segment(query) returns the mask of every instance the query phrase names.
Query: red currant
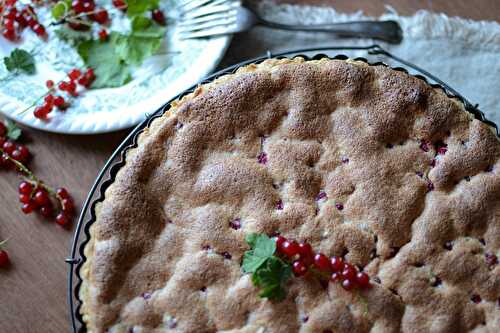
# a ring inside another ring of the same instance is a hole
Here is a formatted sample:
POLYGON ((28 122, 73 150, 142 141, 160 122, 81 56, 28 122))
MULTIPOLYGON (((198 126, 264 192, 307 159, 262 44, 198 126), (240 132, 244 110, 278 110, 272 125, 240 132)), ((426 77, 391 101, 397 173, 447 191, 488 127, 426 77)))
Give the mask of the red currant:
POLYGON ((152 19, 158 23, 158 24, 162 25, 166 25, 166 20, 164 14, 161 10, 157 9, 156 9, 152 11, 152 19))
POLYGON ((4 15, 4 19, 8 19, 15 20, 15 18, 17 14, 17 9, 14 7, 12 7, 8 9, 4 15))
POLYGON ((56 223, 63 227, 67 226, 69 222, 69 218, 63 213, 59 213, 56 217, 55 222, 56 220, 56 223))
POLYGON ((330 258, 330 266, 332 271, 334 272, 338 272, 342 270, 344 266, 344 263, 342 258, 340 257, 334 256, 330 258))
POLYGON ((33 185, 30 183, 26 181, 24 181, 19 184, 18 191, 20 194, 24 194, 29 195, 32 193, 33 189, 33 185))
POLYGON ((73 213, 75 208, 72 199, 68 198, 61 200, 62 207, 64 212, 68 214, 72 214, 73 213))
POLYGON ((8 253, 4 250, 0 250, 0 268, 5 267, 9 264, 9 258, 8 253))
POLYGON ((321 271, 329 271, 330 269, 330 260, 323 254, 319 253, 314 256, 314 265, 321 271))
POLYGON ((1 121, 0 124, 0 137, 6 136, 4 135, 7 133, 7 129, 3 123, 1 121))
POLYGON ((356 276, 356 269, 351 264, 347 263, 345 263, 342 271, 342 275, 343 279, 352 280, 354 280, 356 276))
POLYGON ((50 95, 47 95, 44 99, 45 102, 50 105, 53 105, 55 97, 54 99, 54 96, 52 94, 48 94, 50 95))
POLYGON ((301 260, 296 260, 298 261, 294 261, 292 265, 292 269, 295 275, 298 276, 302 276, 306 273, 308 269, 304 262, 301 260))
POLYGON ((18 12, 15 17, 15 21, 18 23, 21 28, 28 26, 28 23, 26 18, 24 14, 20 12, 18 12))
POLYGON ((82 74, 80 70, 78 69, 74 69, 69 72, 68 76, 72 81, 76 81, 82 74))
POLYGON ((281 252, 290 258, 298 254, 299 249, 298 244, 294 241, 286 241, 282 244, 281 248, 281 252))
POLYGON ((352 280, 348 279, 346 279, 342 281, 342 286, 345 290, 349 291, 353 289, 354 288, 354 284, 352 280))
POLYGON ((98 11, 92 15, 93 20, 100 24, 105 24, 109 19, 108 11, 104 9, 98 11))
POLYGON ((37 24, 33 26, 32 29, 39 37, 46 35, 46 31, 44 26, 40 24, 37 24))
POLYGON ((278 236, 274 238, 276 244, 276 248, 278 252, 278 253, 282 253, 281 250, 281 248, 283 244, 286 240, 286 238, 282 236, 278 236))
POLYGON ((35 194, 34 197, 34 202, 40 206, 43 206, 49 203, 50 201, 48 194, 45 190, 41 189, 38 189, 35 194))
POLYGON ((20 194, 19 197, 19 201, 24 204, 26 204, 30 202, 31 200, 30 195, 24 194, 20 194))
POLYGON ((63 81, 58 84, 58 88, 62 91, 67 91, 69 87, 69 83, 65 81, 63 81))
POLYGON ((61 96, 56 96, 54 100, 54 105, 59 108, 59 109, 64 108, 65 104, 66 104, 65 99, 61 96))
POLYGON ((6 6, 14 6, 17 2, 17 0, 6 0, 5 3, 6 6))
POLYGON ((15 30, 9 30, 5 29, 2 31, 2 35, 7 39, 11 41, 15 41, 17 38, 17 36, 15 30))
POLYGON ((337 272, 338 273, 333 273, 330 278, 331 281, 333 282, 337 282, 341 280, 342 280, 341 274, 337 272))
POLYGON ((301 259, 311 258, 313 256, 313 252, 312 247, 310 244, 303 242, 302 242, 298 244, 298 252, 300 256, 301 259))
POLYGON ((356 276, 356 281, 357 285, 361 287, 361 288, 365 288, 369 286, 369 277, 366 273, 362 272, 358 272, 356 276))
POLYGON ((22 145, 18 145, 16 151, 18 151, 21 159, 21 161, 26 162, 29 160, 30 156, 30 152, 28 148, 26 146, 22 145))
POLYGON ((15 20, 13 19, 4 19, 3 22, 3 26, 8 30, 15 30, 15 20))
POLYGON ((52 80, 47 80, 46 83, 47 88, 52 89, 54 86, 54 81, 52 80))
POLYGON ((45 119, 47 115, 47 113, 45 109, 41 107, 37 107, 36 109, 35 107, 34 113, 33 113, 36 118, 41 119, 45 119))
POLYGON ((49 204, 41 207, 40 210, 39 209, 41 215, 46 218, 51 218, 53 215, 53 208, 51 204, 49 204))
POLYGON ((2 148, 5 153, 9 154, 9 155, 13 153, 16 148, 16 145, 11 141, 6 141, 3 145, 3 147, 2 148))
POLYGON ((65 188, 58 188, 56 191, 57 196, 62 199, 70 199, 70 196, 68 192, 65 188))
POLYGON ((83 11, 87 13, 90 12, 91 12, 95 9, 95 5, 94 1, 86 1, 84 2, 83 3, 83 11))
POLYGON ((27 203, 23 204, 21 209, 24 214, 31 214, 34 210, 36 207, 34 203, 32 202, 27 203))
POLYGON ((126 1, 120 0, 112 0, 112 4, 117 8, 124 10, 126 10, 127 6, 128 5, 124 2, 126 1))
POLYGON ((84 6, 84 2, 79 0, 74 0, 72 3, 72 8, 75 12, 77 14, 83 13, 85 10, 84 6))
POLYGON ((103 29, 99 31, 98 35, 100 40, 102 41, 106 41, 108 37, 108 32, 105 30, 103 29))

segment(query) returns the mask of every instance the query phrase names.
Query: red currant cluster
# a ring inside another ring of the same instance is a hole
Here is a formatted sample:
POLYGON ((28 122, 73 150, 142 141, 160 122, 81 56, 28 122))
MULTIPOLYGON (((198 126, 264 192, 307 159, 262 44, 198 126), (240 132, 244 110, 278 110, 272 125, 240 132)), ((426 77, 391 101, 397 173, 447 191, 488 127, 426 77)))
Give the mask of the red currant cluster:
POLYGON ((42 183, 32 183, 28 181, 22 181, 19 186, 19 199, 22 204, 22 213, 29 214, 36 210, 45 218, 50 219, 54 217, 54 205, 53 200, 58 202, 60 209, 55 219, 56 223, 64 227, 68 225, 72 218, 75 210, 74 202, 66 189, 60 188, 54 191, 42 183))
POLYGON ((46 36, 46 28, 38 21, 36 13, 33 7, 29 5, 21 5, 17 6, 17 0, 4 0, 4 6, 0 6, 1 19, 0 23, 2 27, 2 35, 7 39, 11 41, 17 41, 19 37, 18 34, 24 30, 24 28, 28 27, 40 37, 45 38, 46 36))
MULTIPOLYGON (((57 88, 62 92, 66 92, 67 95, 73 97, 79 97, 78 87, 85 88, 89 88, 92 83, 95 79, 95 75, 93 70, 90 68, 83 73, 78 69, 71 70, 68 74, 69 81, 62 81, 57 84, 57 88)), ((51 80, 46 81, 46 85, 49 91, 44 98, 44 103, 40 106, 36 107, 34 111, 34 115, 36 118, 45 120, 50 112, 56 107, 59 111, 64 111, 69 105, 67 100, 62 95, 53 95, 56 91, 56 84, 51 80)))
POLYGON ((71 10, 73 11, 66 19, 70 28, 74 30, 81 31, 85 31, 90 29, 92 25, 92 21, 97 23, 101 25, 106 25, 109 21, 109 15, 107 10, 103 8, 96 8, 95 0, 73 0, 71 6, 71 10))
MULTIPOLYGON (((151 18, 156 22, 161 25, 166 25, 166 19, 164 14, 159 8, 152 10, 151 14, 151 18)), ((112 3, 113 4, 115 8, 119 9, 125 12, 127 9, 127 3, 123 0, 113 0, 112 3)))
POLYGON ((364 272, 357 270, 355 266, 347 262, 341 257, 334 256, 330 258, 321 253, 315 253, 309 243, 298 243, 281 236, 275 237, 277 253, 292 262, 292 270, 296 276, 303 276, 310 270, 318 273, 322 276, 327 276, 333 282, 340 282, 343 288, 349 291, 356 287, 364 289, 370 287, 370 280, 368 275, 364 272))
POLYGON ((0 121, 0 149, 2 153, 0 159, 0 168, 9 169, 15 166, 11 159, 19 162, 25 164, 29 161, 31 155, 28 148, 21 144, 17 144, 6 137, 7 130, 4 124, 0 121))

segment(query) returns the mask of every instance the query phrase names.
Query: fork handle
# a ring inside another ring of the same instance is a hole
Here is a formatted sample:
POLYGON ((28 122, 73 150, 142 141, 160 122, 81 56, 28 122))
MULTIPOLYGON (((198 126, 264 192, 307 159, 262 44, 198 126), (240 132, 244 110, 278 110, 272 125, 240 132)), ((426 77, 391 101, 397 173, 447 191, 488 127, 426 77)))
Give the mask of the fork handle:
POLYGON ((392 20, 382 21, 361 21, 345 22, 328 24, 306 25, 292 25, 273 22, 261 19, 258 24, 273 28, 282 30, 316 32, 330 32, 343 37, 371 38, 383 40, 392 43, 401 43, 403 36, 401 28, 397 22, 392 20))

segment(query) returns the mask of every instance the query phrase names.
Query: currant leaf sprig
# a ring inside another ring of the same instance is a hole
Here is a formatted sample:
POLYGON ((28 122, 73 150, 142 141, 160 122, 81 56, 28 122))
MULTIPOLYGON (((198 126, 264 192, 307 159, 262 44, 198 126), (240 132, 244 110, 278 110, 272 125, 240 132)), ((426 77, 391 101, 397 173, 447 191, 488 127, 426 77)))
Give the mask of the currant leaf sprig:
POLYGON ((311 245, 305 242, 299 243, 281 236, 270 238, 266 235, 251 233, 245 239, 251 249, 244 254, 242 268, 245 273, 252 273, 252 283, 262 290, 258 296, 272 300, 281 300, 287 296, 284 287, 292 275, 299 277, 309 274, 323 281, 338 283, 347 291, 355 289, 365 289, 371 286, 368 274, 358 269, 341 257, 334 256, 330 258, 323 254, 314 252, 311 245))

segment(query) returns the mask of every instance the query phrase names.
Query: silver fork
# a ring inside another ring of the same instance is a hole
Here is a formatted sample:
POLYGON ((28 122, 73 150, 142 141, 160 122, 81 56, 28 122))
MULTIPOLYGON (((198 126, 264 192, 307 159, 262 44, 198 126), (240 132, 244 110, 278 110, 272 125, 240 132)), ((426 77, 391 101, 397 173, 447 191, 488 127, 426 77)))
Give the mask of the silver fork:
POLYGON ((179 38, 185 39, 199 38, 222 35, 238 33, 250 30, 253 26, 260 25, 277 29, 295 31, 322 32, 330 32, 340 37, 348 37, 371 38, 383 40, 392 43, 400 43, 403 37, 402 31, 398 23, 392 20, 384 21, 356 21, 327 24, 307 25, 295 25, 272 22, 264 19, 253 11, 241 5, 240 1, 224 0, 188 0, 180 6, 181 16, 179 25, 179 38))

